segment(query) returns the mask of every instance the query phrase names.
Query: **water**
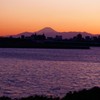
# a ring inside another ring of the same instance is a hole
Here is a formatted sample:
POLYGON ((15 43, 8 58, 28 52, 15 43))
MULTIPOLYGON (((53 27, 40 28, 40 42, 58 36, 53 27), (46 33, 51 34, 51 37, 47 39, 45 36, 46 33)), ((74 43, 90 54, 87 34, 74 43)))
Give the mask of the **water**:
POLYGON ((66 49, 19 49, 1 48, 0 51, 0 96, 20 97, 33 95, 36 94, 41 95, 41 94, 45 95, 60 96, 64 96, 67 92, 71 91, 78 90, 85 88, 90 88, 94 86, 99 86, 100 88, 100 48, 92 48, 89 50, 80 50, 74 49, 76 50, 66 49))

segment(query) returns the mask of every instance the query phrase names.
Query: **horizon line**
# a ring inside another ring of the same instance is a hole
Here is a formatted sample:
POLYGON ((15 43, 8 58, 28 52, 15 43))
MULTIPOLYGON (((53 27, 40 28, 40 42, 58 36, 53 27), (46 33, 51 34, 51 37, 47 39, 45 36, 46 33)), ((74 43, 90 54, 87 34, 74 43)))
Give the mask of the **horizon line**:
MULTIPOLYGON (((59 31, 51 27, 44 27, 42 28, 41 28, 36 31, 22 31, 17 33, 13 33, 9 34, 1 35, 0 36, 11 36, 9 35, 13 36, 11 35, 16 35, 26 32, 32 33, 36 33, 44 29, 49 28, 52 30, 53 30, 58 33, 64 33, 73 32, 86 33, 93 35, 99 35, 99 33, 97 34, 85 31, 74 31, 76 30, 70 31, 59 31)), ((45 34, 45 33, 44 32, 44 34, 45 34)))

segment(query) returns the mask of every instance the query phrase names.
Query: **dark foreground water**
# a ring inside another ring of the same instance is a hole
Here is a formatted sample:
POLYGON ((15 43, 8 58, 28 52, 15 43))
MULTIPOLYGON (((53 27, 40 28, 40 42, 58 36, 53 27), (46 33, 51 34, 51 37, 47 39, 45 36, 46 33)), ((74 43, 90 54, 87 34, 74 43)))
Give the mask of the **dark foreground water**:
POLYGON ((70 91, 79 90, 85 88, 90 88, 95 86, 99 86, 100 88, 100 48, 93 48, 89 50, 84 50, 58 49, 13 49, 1 48, 0 51, 0 96, 20 97, 24 96, 28 96, 36 94, 41 95, 41 94, 45 95, 62 96, 66 94, 66 93, 70 91))

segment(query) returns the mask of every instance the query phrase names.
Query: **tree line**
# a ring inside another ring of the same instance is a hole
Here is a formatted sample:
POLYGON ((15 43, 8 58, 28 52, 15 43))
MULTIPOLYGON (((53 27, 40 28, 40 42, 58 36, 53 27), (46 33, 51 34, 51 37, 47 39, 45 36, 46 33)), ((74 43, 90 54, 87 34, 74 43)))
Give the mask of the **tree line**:
POLYGON ((46 37, 45 34, 40 35, 36 34, 34 34, 30 36, 25 36, 23 35, 19 37, 11 37, 13 36, 7 37, 0 37, 0 47, 4 47, 7 48, 5 47, 10 48, 8 47, 17 48, 63 48, 61 49, 66 48, 73 48, 71 49, 76 48, 87 48, 97 46, 99 47, 100 45, 100 36, 87 36, 83 37, 82 34, 79 34, 73 37, 74 38, 69 38, 63 39, 61 35, 58 36, 58 35, 54 37, 46 37))

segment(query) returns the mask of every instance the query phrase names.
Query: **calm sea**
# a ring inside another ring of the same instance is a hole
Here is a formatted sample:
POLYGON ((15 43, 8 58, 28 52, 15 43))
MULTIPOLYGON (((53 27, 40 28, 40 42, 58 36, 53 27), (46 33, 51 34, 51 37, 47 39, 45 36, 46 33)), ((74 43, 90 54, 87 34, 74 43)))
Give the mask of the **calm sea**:
POLYGON ((79 90, 85 88, 90 88, 94 86, 100 86, 100 48, 92 48, 89 50, 82 50, 74 49, 76 50, 68 49, 17 49, 5 48, 1 48, 0 51, 0 96, 20 97, 33 95, 35 94, 42 95, 63 96, 68 92, 70 91, 79 90))

